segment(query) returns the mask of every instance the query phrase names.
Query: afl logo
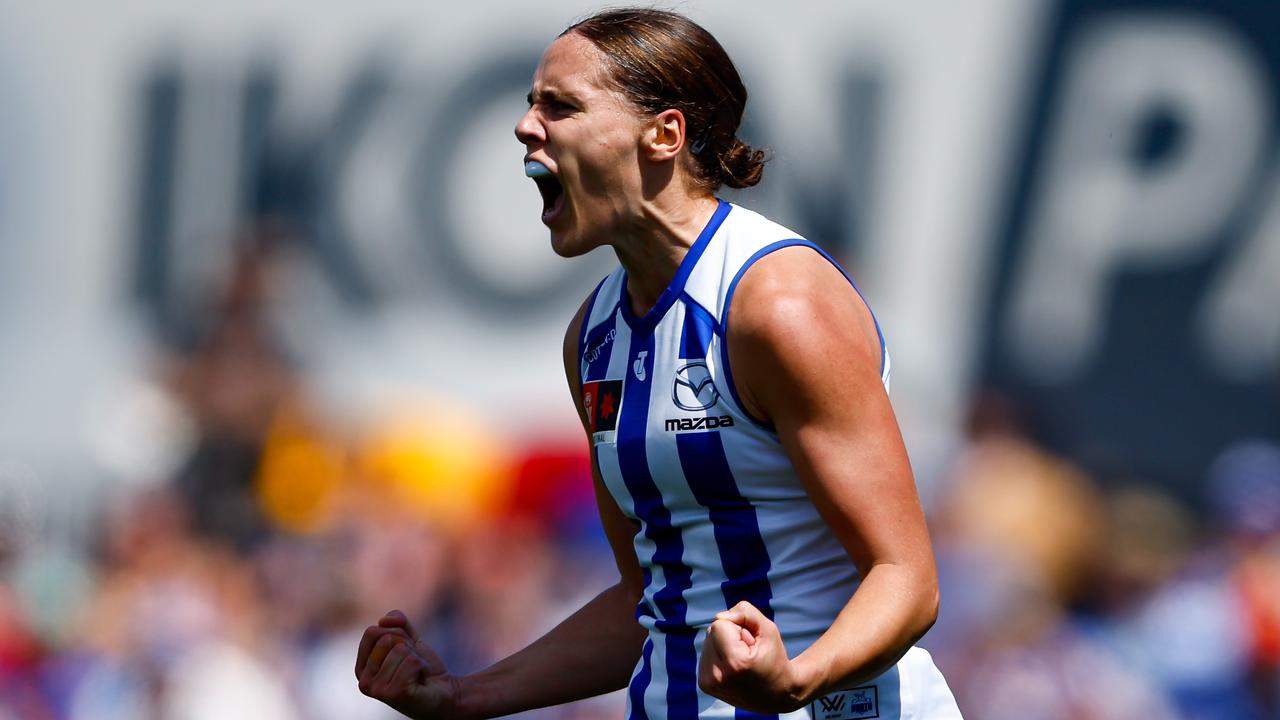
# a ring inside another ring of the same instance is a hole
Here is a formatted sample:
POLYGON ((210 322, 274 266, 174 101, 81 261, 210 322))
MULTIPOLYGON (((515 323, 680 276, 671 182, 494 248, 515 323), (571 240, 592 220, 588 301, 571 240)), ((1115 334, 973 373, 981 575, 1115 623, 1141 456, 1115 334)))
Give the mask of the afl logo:
POLYGON ((676 370, 672 397, 674 404, 682 410, 691 411, 701 411, 712 407, 718 400, 718 392, 705 361, 700 360, 687 363, 676 370))

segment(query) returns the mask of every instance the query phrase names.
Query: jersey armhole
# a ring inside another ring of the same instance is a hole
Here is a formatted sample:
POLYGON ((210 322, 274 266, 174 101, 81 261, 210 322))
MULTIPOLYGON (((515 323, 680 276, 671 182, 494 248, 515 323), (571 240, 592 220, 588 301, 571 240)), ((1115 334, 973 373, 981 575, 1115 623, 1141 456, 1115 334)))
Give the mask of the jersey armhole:
POLYGON ((578 334, 577 353, 576 357, 579 369, 578 373, 579 377, 578 380, 580 386, 582 382, 582 375, 581 366, 585 351, 585 341, 590 328, 590 322, 596 300, 601 289, 610 276, 606 275, 596 286, 590 295, 586 305, 585 311, 582 316, 578 334))
POLYGON ((883 381, 885 377, 887 350, 886 342, 878 320, 865 297, 849 275, 831 255, 812 242, 797 237, 774 242, 755 252, 738 270, 730 284, 726 294, 721 322, 716 326, 721 334, 720 350, 721 360, 729 390, 743 415, 759 426, 772 432, 776 432, 776 428, 770 422, 755 417, 744 405, 738 393, 729 362, 728 335, 729 316, 732 306, 732 300, 738 284, 749 268, 762 258, 776 251, 787 247, 800 246, 809 248, 817 252, 842 274, 856 292, 871 315, 877 334, 881 350, 880 375, 883 381))

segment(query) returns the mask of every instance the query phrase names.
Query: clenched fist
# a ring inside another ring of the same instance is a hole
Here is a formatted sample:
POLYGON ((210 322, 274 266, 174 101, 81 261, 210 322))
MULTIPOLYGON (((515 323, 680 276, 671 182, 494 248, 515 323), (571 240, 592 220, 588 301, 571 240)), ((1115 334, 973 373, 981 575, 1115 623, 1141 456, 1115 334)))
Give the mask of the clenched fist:
POLYGON ((802 706, 804 699, 794 666, 789 659, 777 626, 758 609, 748 602, 742 601, 729 610, 719 613, 708 629, 699 665, 698 682, 703 691, 738 708, 764 714, 789 712, 802 706))
POLYGON ((457 680, 448 674, 443 662, 433 650, 421 641, 403 613, 392 610, 364 632, 359 646, 355 668, 361 692, 383 702, 405 715, 420 720, 455 720, 458 693, 457 680))

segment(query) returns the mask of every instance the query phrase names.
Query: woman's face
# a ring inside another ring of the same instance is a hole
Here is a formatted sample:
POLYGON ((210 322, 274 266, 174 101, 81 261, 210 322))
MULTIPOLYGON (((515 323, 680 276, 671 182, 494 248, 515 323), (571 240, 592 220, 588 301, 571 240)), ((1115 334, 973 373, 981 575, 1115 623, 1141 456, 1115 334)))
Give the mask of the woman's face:
POLYGON ((550 177, 535 178, 544 201, 542 220, 550 229, 553 249, 564 257, 578 256, 607 242, 612 233, 618 232, 641 198, 639 147, 642 134, 642 118, 624 96, 606 86, 603 55, 591 42, 572 32, 556 40, 547 50, 535 72, 529 98, 531 107, 514 128, 518 139, 526 148, 525 162, 537 161, 550 170, 550 177))

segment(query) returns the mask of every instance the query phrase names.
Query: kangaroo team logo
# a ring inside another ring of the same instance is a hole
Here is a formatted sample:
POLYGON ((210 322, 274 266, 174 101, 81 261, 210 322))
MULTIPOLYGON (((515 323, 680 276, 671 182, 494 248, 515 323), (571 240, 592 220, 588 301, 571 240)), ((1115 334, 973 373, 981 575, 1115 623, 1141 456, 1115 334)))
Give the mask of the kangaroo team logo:
POLYGON ((720 397, 705 361, 698 360, 687 363, 676 370, 674 381, 672 398, 675 405, 684 411, 701 411, 713 407, 720 397))

